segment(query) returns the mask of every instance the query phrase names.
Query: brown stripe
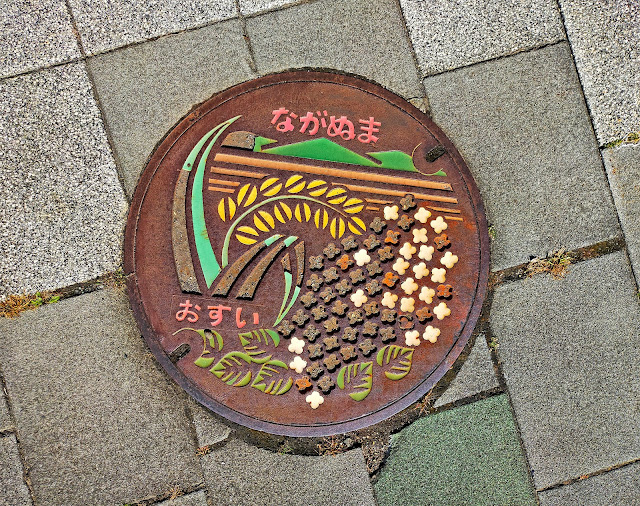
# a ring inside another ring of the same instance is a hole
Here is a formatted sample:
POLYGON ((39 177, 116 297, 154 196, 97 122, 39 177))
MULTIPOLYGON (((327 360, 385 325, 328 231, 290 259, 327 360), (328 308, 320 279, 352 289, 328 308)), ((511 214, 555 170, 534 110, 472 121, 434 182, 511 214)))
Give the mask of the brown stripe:
POLYGON ((439 207, 431 206, 427 206, 428 208, 436 211, 452 213, 453 214, 460 214, 461 212, 460 210, 448 208, 439 207))
POLYGON ((223 180, 219 179, 209 178, 208 182, 210 183, 208 184, 219 184, 224 185, 233 186, 235 187, 240 185, 240 183, 238 182, 223 180))
POLYGON ((401 185, 448 191, 452 191, 451 185, 447 183, 441 183, 408 178, 403 178, 363 172, 337 169, 311 165, 294 163, 248 157, 218 153, 215 157, 216 161, 241 164, 257 167, 290 171, 352 179, 367 181, 401 185))
POLYGON ((264 178, 267 174, 260 173, 248 171, 238 170, 212 166, 210 167, 210 171, 218 174, 239 176, 244 177, 255 178, 260 179, 264 178))
POLYGON ((183 292, 200 294, 201 292, 199 288, 189 246, 186 219, 186 197, 187 185, 190 172, 181 169, 175 188, 174 193, 172 217, 172 245, 176 270, 181 289, 183 292))
POLYGON ((459 217, 449 216, 444 215, 446 216, 443 217, 447 220, 463 221, 463 218, 459 217))
POLYGON ((377 211, 381 209, 378 207, 367 206, 366 209, 367 210, 372 210, 377 211))
POLYGON ((236 191, 233 189, 223 188, 211 186, 209 186, 208 189, 210 191, 216 191, 226 193, 233 193, 236 191))
POLYGON ((391 204, 392 202, 387 200, 383 200, 375 199, 365 198, 366 202, 380 204, 386 205, 387 204, 391 204))
MULTIPOLYGON (((372 187, 337 183, 331 183, 334 185, 344 186, 350 190, 355 191, 367 192, 375 194, 379 194, 404 197, 408 192, 405 191, 390 190, 372 187)), ((441 202, 457 204, 458 203, 457 199, 449 197, 439 197, 441 196, 423 194, 412 192, 415 197, 422 200, 429 200, 437 202, 441 202)))

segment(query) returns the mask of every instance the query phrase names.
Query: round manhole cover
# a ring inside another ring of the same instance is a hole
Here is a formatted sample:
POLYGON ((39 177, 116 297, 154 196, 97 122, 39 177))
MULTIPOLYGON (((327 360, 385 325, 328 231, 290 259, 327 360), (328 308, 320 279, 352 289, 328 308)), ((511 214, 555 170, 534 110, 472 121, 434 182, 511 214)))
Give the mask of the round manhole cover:
POLYGON ((435 124, 407 102, 376 85, 343 75, 304 71, 268 76, 231 88, 198 107, 169 133, 152 157, 137 186, 126 230, 125 259, 132 306, 148 345, 167 372, 198 401, 235 423, 270 433, 293 436, 325 436, 363 428, 398 413, 428 392, 453 364, 467 342, 480 313, 488 275, 488 235, 482 204, 475 184, 459 153, 435 124))

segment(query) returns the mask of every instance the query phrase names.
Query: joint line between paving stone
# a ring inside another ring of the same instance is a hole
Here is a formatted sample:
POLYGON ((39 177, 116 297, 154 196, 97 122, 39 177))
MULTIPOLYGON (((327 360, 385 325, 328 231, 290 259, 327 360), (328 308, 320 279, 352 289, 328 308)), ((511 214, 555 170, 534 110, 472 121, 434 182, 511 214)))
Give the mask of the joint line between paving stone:
POLYGON ((429 78, 474 67, 480 65, 491 62, 499 61, 517 55, 524 54, 555 46, 567 41, 566 38, 561 38, 554 41, 531 47, 522 49, 506 54, 484 60, 463 65, 453 68, 429 74, 423 76, 423 80, 429 78))
POLYGON ((250 69, 254 74, 258 75, 257 67, 255 58, 255 54, 253 48, 247 29, 246 24, 246 18, 242 14, 240 6, 239 0, 235 0, 236 9, 238 17, 240 21, 243 39, 244 39, 249 55, 249 65, 250 69))
POLYGON ((5 398, 11 424, 13 428, 9 431, 3 431, 2 437, 13 435, 16 441, 19 456, 22 467, 23 475, 23 481, 27 487, 32 504, 36 504, 34 491, 32 485, 28 466, 17 425, 12 403, 8 391, 2 366, 0 364, 0 389, 5 398))
POLYGON ((263 15, 275 12, 282 11, 295 7, 302 5, 309 4, 316 2, 318 0, 298 0, 290 3, 274 7, 256 11, 245 15, 239 12, 240 16, 244 17, 245 19, 249 19, 259 17, 263 15))
MULTIPOLYGON (((578 80, 580 88, 580 92, 586 108, 588 115, 592 133, 596 142, 598 153, 601 163, 601 167, 607 182, 609 196, 614 208, 616 209, 616 216, 619 228, 624 236, 624 230, 617 206, 614 198, 610 180, 606 170, 605 164, 602 152, 604 145, 600 146, 595 129, 594 116, 584 91, 584 87, 582 77, 578 69, 575 56, 572 45, 566 30, 566 19, 559 0, 556 0, 562 23, 562 28, 566 38, 574 67, 578 80)), ((632 273, 632 277, 634 281, 636 293, 640 293, 640 281, 636 276, 634 269, 631 269, 632 273)), ((631 259, 626 241, 625 242, 624 250, 630 266, 631 264, 631 259)))

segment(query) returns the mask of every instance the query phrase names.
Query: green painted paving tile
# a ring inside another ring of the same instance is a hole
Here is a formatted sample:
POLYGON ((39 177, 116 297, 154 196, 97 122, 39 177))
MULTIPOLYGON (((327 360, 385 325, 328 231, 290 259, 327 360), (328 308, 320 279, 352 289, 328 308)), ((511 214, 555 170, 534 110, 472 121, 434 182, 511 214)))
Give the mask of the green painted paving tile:
POLYGON ((532 505, 536 503, 506 395, 500 395, 420 419, 393 437, 391 453, 374 487, 379 506, 404 504, 493 505, 532 505))

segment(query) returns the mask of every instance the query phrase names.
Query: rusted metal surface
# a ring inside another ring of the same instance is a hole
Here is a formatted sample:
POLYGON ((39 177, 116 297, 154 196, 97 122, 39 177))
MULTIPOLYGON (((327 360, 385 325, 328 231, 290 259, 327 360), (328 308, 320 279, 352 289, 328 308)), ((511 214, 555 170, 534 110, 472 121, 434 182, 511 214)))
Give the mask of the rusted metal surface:
POLYGON ((173 129, 154 154, 136 188, 125 235, 125 261, 132 308, 149 347, 167 372, 199 402, 236 423, 266 432, 294 436, 322 436, 350 431, 380 422, 418 401, 450 368, 466 344, 478 318, 486 289, 489 262, 487 228, 479 193, 463 161, 453 145, 429 118, 400 98, 369 82, 327 73, 301 71, 269 76, 236 86, 205 102, 173 129))

